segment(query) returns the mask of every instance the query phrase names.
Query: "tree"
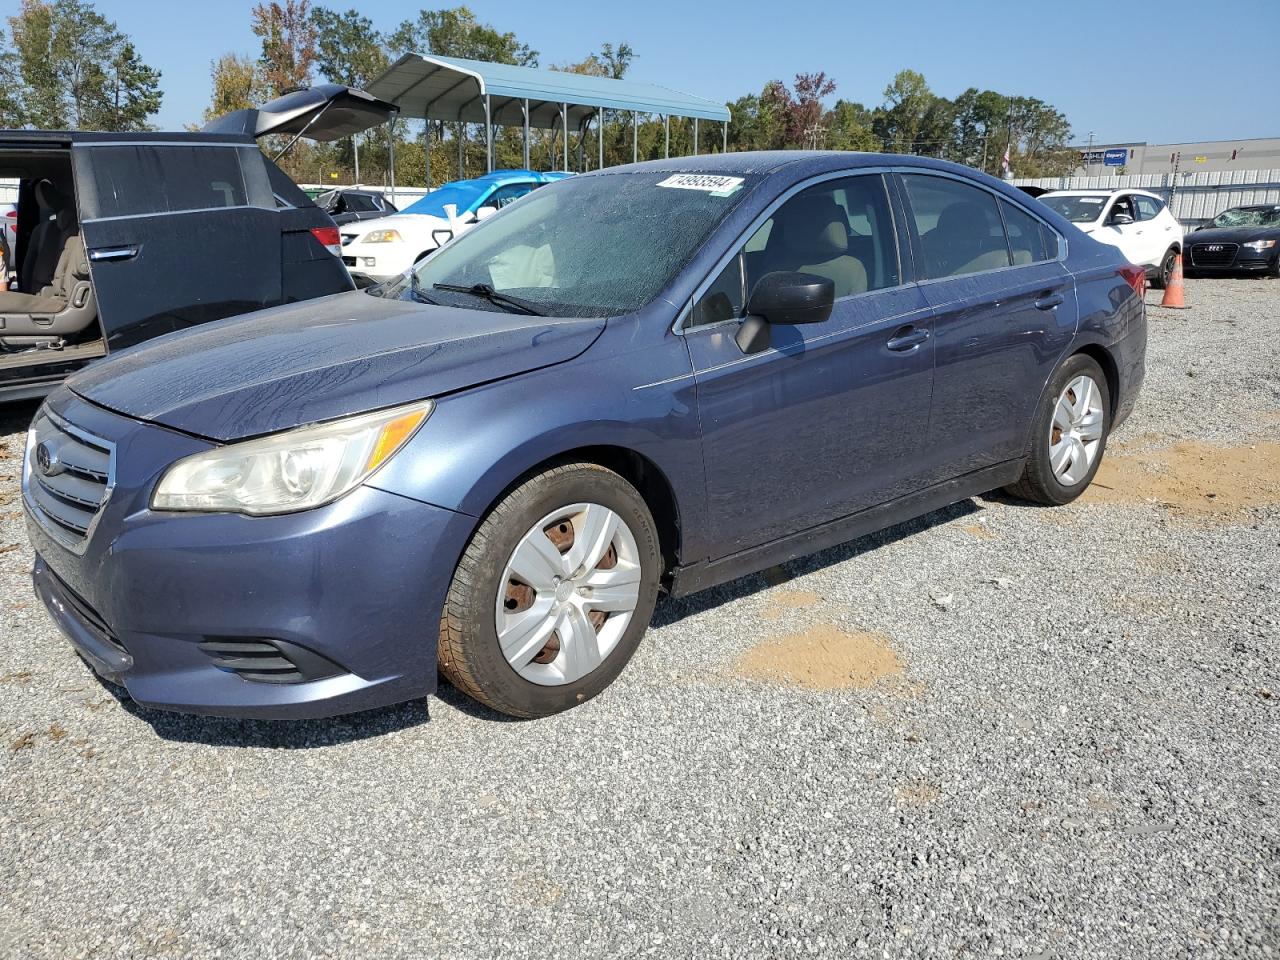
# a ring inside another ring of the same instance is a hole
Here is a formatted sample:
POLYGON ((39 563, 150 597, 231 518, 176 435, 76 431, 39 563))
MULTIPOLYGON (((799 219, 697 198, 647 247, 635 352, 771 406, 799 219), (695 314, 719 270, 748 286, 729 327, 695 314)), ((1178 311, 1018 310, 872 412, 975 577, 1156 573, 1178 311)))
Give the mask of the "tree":
POLYGON ((907 68, 897 73, 884 92, 885 103, 874 120, 874 131, 888 152, 911 153, 916 151, 926 125, 926 116, 935 98, 922 74, 907 68))
POLYGON ((207 122, 226 113, 253 107, 257 99, 255 90, 257 83, 255 65, 251 59, 232 53, 228 53, 211 63, 212 97, 210 106, 204 110, 203 119, 207 122))
POLYGON ((862 104, 844 100, 838 100, 827 117, 827 140, 826 145, 832 149, 856 151, 876 151, 880 149, 879 141, 871 128, 873 113, 862 104))
POLYGON ((393 53, 420 52, 517 65, 538 66, 538 52, 519 42, 514 33, 500 32, 490 25, 479 23, 471 10, 464 5, 453 9, 421 10, 416 20, 404 20, 388 39, 388 44, 393 53))
POLYGON ((20 12, 9 19, 12 48, 3 51, 4 70, 8 75, 6 95, 14 104, 9 120, 40 128, 91 128, 111 130, 146 130, 148 118, 158 110, 161 102, 160 74, 143 62, 129 39, 84 0, 24 0, 20 12))
POLYGON ((591 54, 582 61, 553 67, 550 69, 592 76, 622 79, 627 71, 634 56, 633 48, 624 41, 616 49, 609 43, 603 44, 600 52, 591 54))
POLYGON ((824 111, 821 100, 835 91, 836 83, 823 72, 796 74, 794 86, 794 95, 788 97, 787 111, 787 133, 789 141, 813 149, 817 148, 825 138, 825 129, 821 122, 824 111))
POLYGON ((310 0, 287 0, 283 3, 272 1, 264 3, 258 3, 251 12, 253 33, 262 40, 259 62, 260 81, 266 95, 273 98, 309 85, 311 80, 311 71, 316 55, 316 27, 310 16, 310 0))
POLYGON ((364 88, 387 69, 388 59, 382 36, 370 20, 353 8, 342 14, 319 6, 310 13, 316 35, 316 65, 323 76, 330 82, 364 88))

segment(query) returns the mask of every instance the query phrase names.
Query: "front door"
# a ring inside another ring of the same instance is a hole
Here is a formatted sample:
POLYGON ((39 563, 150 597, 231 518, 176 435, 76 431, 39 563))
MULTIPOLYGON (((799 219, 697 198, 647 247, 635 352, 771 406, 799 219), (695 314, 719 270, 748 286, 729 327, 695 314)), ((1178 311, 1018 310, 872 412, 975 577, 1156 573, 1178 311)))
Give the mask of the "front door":
POLYGON ((82 232, 108 348, 114 350, 178 329, 280 303, 282 298, 282 224, 259 152, 255 146, 229 144, 137 143, 98 145, 90 143, 73 147, 82 232))
POLYGON ((822 181, 789 198, 764 221, 695 302, 684 331, 696 379, 711 527, 716 559, 858 511, 909 491, 919 479, 918 455, 928 420, 933 361, 929 308, 916 284, 904 284, 886 180, 879 173, 822 181), (763 274, 781 270, 811 273, 833 279, 837 299, 830 319, 820 324, 772 327, 770 349, 746 356, 734 340, 748 293, 763 274))
POLYGON ((1044 383, 1075 332, 1075 293, 1072 278, 1060 261, 1058 234, 1023 207, 974 184, 946 176, 914 173, 900 177, 911 211, 909 219, 922 276, 921 288, 934 311, 935 377, 927 447, 935 481, 943 481, 1023 456, 1030 424, 1044 383))

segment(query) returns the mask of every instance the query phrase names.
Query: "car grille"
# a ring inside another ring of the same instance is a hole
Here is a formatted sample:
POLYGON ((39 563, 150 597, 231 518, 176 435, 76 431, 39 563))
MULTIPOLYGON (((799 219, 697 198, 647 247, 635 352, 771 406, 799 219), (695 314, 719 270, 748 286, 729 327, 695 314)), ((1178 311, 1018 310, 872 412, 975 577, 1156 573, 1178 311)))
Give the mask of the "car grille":
POLYGON ((111 444, 75 427, 43 408, 33 422, 29 436, 26 463, 24 469, 24 492, 31 512, 52 536, 73 550, 82 549, 111 492, 114 451, 111 444))
POLYGON ((1238 244, 1232 243, 1225 243, 1207 244, 1194 244, 1191 248, 1191 258, 1193 266, 1225 266, 1232 264, 1238 249, 1238 244))

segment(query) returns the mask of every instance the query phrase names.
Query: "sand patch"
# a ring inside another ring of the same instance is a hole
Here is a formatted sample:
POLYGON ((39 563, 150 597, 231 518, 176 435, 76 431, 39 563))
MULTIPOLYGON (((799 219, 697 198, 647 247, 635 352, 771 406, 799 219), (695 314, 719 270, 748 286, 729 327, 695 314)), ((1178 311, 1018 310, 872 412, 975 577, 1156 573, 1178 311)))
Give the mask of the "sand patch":
POLYGON ((1280 441, 1225 446, 1187 440, 1166 447, 1136 452, 1123 449, 1108 452, 1091 486, 1081 499, 1084 503, 1111 504, 1157 503, 1177 513, 1200 518, 1226 518, 1243 510, 1280 504, 1280 441))
POLYGON ((910 781, 899 786, 896 791, 897 800, 901 804, 912 806, 925 806, 937 801, 940 795, 940 791, 936 785, 926 780, 916 780, 910 781))
POLYGON ((761 613, 762 619, 771 620, 777 620, 789 611, 815 607, 823 599, 815 592, 804 590, 789 590, 779 592, 771 597, 761 613))
POLYGON ((991 540, 996 538, 996 534, 982 524, 976 523, 961 525, 958 529, 963 532, 978 539, 987 540, 991 540))
POLYGON ((904 667, 884 636, 866 632, 848 633, 831 624, 820 624, 800 633, 762 642, 747 652, 738 662, 737 671, 741 676, 822 691, 869 688, 881 681, 901 674, 904 667))

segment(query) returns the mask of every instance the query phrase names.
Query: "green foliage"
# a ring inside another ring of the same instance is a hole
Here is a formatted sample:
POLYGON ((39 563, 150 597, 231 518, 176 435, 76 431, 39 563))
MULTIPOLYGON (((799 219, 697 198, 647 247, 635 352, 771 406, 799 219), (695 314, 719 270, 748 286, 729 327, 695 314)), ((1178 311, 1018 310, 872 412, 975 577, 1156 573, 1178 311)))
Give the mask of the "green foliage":
POLYGON ((228 53, 211 63, 211 73, 213 89, 211 105, 203 111, 203 120, 207 122, 226 113, 254 106, 258 98, 256 69, 254 62, 247 57, 241 57, 234 53, 228 53))
POLYGON ((310 14, 316 33, 316 65, 324 77, 331 82, 363 88, 379 76, 389 65, 382 35, 376 30, 372 22, 354 9, 339 13, 318 6, 310 14))
POLYGON ((251 12, 251 25, 253 33, 261 39, 261 52, 258 63, 260 85, 267 97, 273 98, 310 84, 312 66, 316 58, 316 26, 311 17, 309 0, 287 0, 283 3, 273 1, 256 4, 251 12))
POLYGON ((480 24, 471 10, 464 5, 453 9, 421 10, 416 20, 404 20, 388 39, 388 47, 396 55, 411 52, 428 53, 500 63, 529 66, 538 66, 538 52, 519 42, 514 33, 502 32, 487 24, 480 24))
POLYGON ((0 80, 6 88, 0 98, 0 117, 6 126, 28 126, 45 129, 97 129, 123 131, 148 129, 148 119, 159 109, 162 96, 159 86, 160 73, 143 62, 129 39, 84 0, 25 0, 18 14, 8 18, 11 41, 0 49, 0 80))

